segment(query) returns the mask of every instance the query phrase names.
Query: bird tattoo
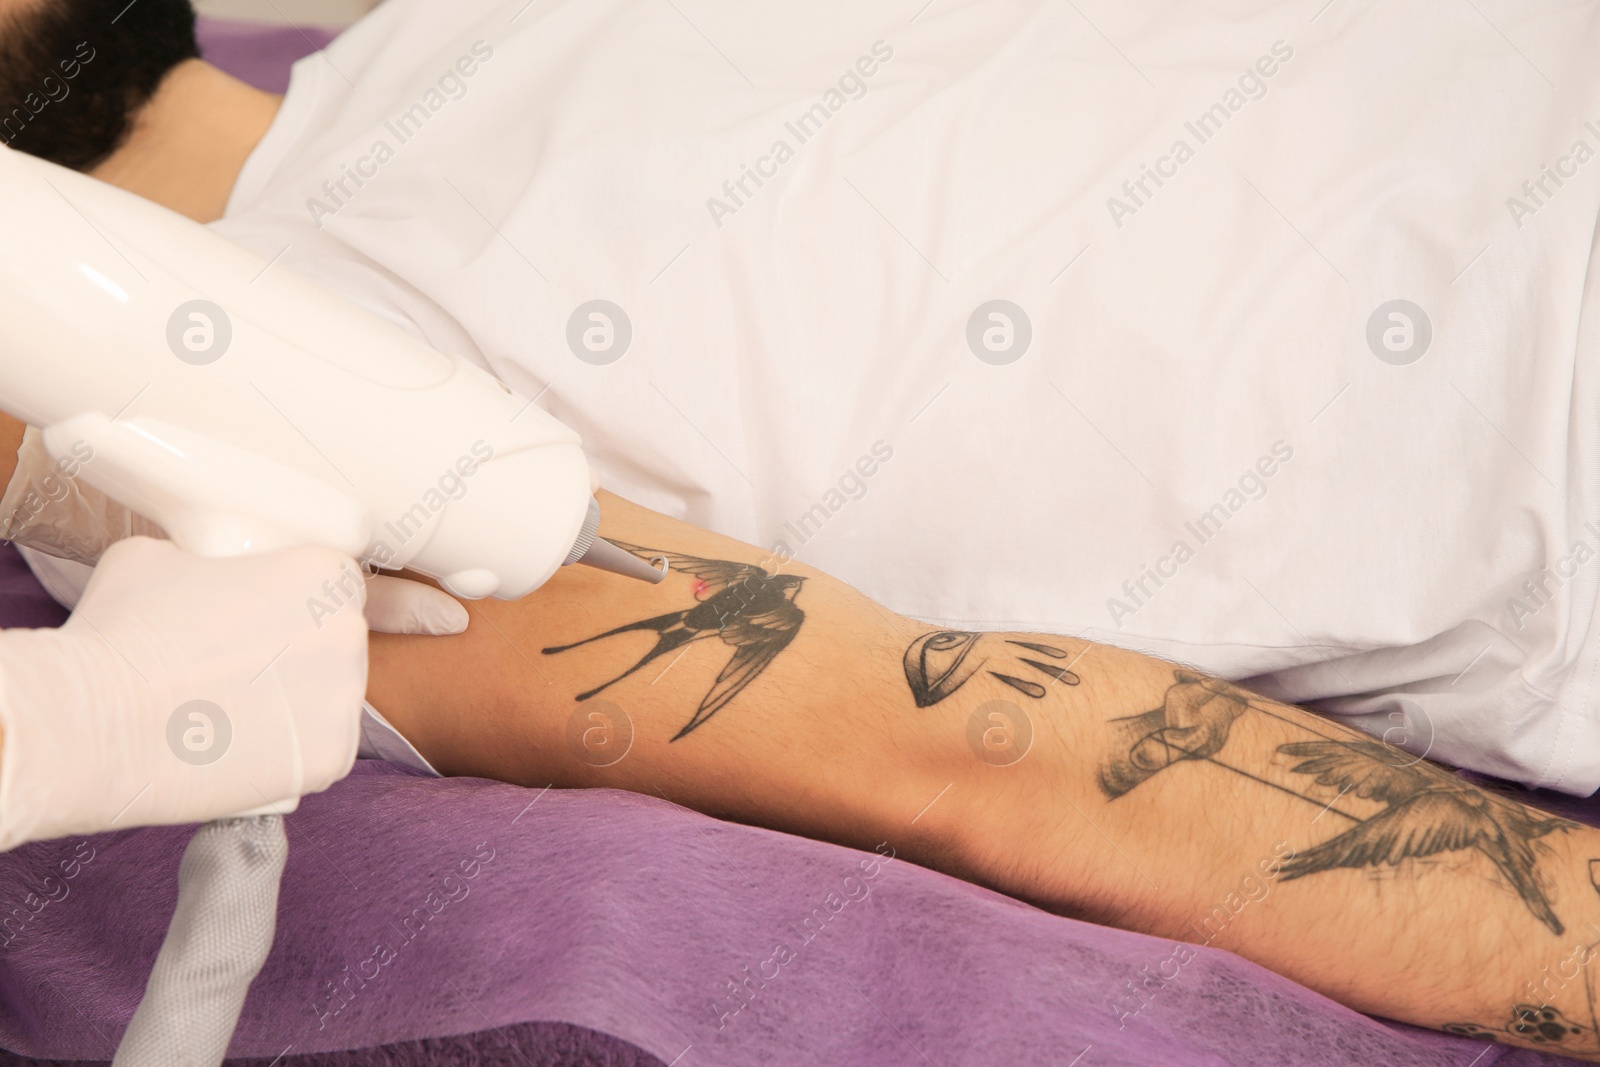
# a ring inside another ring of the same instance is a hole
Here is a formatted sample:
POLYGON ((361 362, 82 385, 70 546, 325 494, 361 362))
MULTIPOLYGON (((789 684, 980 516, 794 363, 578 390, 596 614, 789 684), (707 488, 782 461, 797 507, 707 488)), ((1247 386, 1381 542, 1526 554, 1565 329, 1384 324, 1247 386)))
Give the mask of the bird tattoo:
POLYGON ((1473 849, 1490 859, 1536 917, 1558 936, 1565 931, 1536 878, 1535 840, 1553 832, 1579 829, 1577 822, 1547 815, 1479 789, 1452 774, 1421 761, 1399 766, 1393 750, 1372 740, 1324 741, 1283 744, 1277 751, 1300 760, 1291 770, 1312 777, 1317 784, 1388 805, 1386 809, 1313 848, 1303 850, 1283 865, 1279 876, 1287 880, 1331 869, 1395 866, 1405 859, 1473 849))
POLYGON ((653 550, 613 540, 613 544, 643 559, 665 557, 673 572, 694 577, 692 591, 698 603, 691 607, 620 626, 571 644, 543 648, 543 654, 554 654, 617 635, 639 631, 655 631, 657 643, 631 667, 602 684, 577 695, 579 701, 589 699, 657 659, 692 643, 715 636, 734 649, 732 656, 688 723, 670 740, 677 741, 704 724, 758 676, 793 639, 804 619, 804 612, 793 602, 805 579, 799 576, 767 573, 761 566, 653 550))

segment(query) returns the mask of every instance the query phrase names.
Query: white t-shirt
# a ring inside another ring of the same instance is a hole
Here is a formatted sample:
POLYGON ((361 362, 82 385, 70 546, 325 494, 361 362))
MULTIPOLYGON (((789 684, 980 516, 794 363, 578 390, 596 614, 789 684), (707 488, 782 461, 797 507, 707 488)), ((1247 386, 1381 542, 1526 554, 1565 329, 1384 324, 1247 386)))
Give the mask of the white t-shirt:
POLYGON ((756 5, 729 0, 389 0, 327 49, 298 63, 280 115, 242 173, 219 231, 486 366, 581 433, 603 485, 644 505, 822 567, 892 608, 940 627, 1057 631, 1163 654, 1334 712, 1441 759, 1576 793, 1600 787, 1596 606, 1600 575, 1595 228, 1600 208, 1600 25, 1594 2, 1272 4, 1239 0, 1162 9, 1007 0, 784 0, 756 5))

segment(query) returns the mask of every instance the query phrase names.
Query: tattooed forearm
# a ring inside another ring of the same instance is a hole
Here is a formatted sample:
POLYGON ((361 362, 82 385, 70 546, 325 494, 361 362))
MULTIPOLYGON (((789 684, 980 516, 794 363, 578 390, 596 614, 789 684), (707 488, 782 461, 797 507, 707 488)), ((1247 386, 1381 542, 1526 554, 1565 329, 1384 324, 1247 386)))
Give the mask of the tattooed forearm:
POLYGON ((1178 669, 1161 708, 1114 721, 1121 737, 1100 773, 1101 790, 1111 799, 1122 796, 1164 769, 1182 761, 1203 761, 1296 795, 1354 825, 1300 854, 1285 864, 1280 876, 1287 881, 1327 870, 1396 867, 1408 860, 1475 851, 1485 857, 1539 920, 1558 936, 1565 930, 1540 884, 1537 868, 1539 839, 1551 832, 1576 830, 1579 825, 1494 795, 1434 765, 1371 739, 1338 740, 1298 726, 1315 739, 1278 745, 1276 751, 1292 774, 1304 776, 1330 796, 1292 789, 1218 759, 1236 722, 1247 713, 1273 715, 1273 704, 1233 685, 1178 669), (1358 817, 1334 802, 1368 801, 1381 807, 1373 813, 1358 817))
MULTIPOLYGON (((1002 651, 1012 653, 1017 661, 1048 679, 1068 685, 1079 685, 1080 678, 1063 664, 1053 664, 1014 652, 1017 647, 1042 657, 1064 661, 1069 657, 1067 651, 1044 643, 1015 640, 993 633, 941 630, 919 636, 907 649, 903 661, 906 678, 918 707, 927 707, 938 703, 959 689, 970 678, 1002 651)), ((1037 700, 1046 696, 1047 688, 1034 678, 1020 676, 1020 668, 1008 667, 1014 674, 992 669, 987 673, 1009 686, 1037 700)))
POLYGON ((630 623, 569 644, 544 648, 543 654, 555 654, 612 636, 639 631, 654 631, 657 643, 632 666, 615 677, 575 696, 584 701, 631 675, 653 661, 693 642, 716 636, 734 650, 731 658, 687 724, 671 740, 677 741, 705 723, 760 674, 792 640, 806 617, 794 600, 805 579, 795 575, 769 574, 760 566, 655 550, 613 540, 617 546, 643 559, 666 557, 672 571, 694 577, 691 593, 697 603, 690 607, 630 623))
MULTIPOLYGON (((525 601, 476 603, 468 632, 446 639, 374 634, 371 700, 440 769, 536 786, 633 788, 727 819, 868 849, 888 839, 909 859, 1067 915, 1236 953, 1364 1013, 1600 1058, 1588 994, 1600 976, 1600 898, 1590 886, 1589 857, 1600 857, 1600 832, 1524 808, 1327 719, 1129 649, 1036 632, 965 632, 904 618, 817 572, 747 549, 606 497, 606 533, 641 558, 670 554, 671 575, 656 587, 567 568, 525 601), (594 760, 590 714, 615 699, 639 735, 620 761, 594 760)), ((1138 989, 1139 1003, 1178 1004, 1170 968, 1138 989)), ((1138 985, 1138 960, 1130 958, 1126 984, 1138 985)))

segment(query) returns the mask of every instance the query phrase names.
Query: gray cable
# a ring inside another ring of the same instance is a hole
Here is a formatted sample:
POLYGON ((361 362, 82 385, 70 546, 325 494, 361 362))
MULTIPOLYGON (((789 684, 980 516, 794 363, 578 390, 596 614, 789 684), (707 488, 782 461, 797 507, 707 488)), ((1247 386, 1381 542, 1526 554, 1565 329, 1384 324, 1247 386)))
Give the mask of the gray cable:
POLYGON ((115 1055, 112 1067, 217 1067, 223 1061, 250 985, 266 960, 274 938, 279 886, 289 847, 281 814, 219 820, 200 827, 186 849, 178 872, 179 892, 176 908, 141 1001, 115 1055))

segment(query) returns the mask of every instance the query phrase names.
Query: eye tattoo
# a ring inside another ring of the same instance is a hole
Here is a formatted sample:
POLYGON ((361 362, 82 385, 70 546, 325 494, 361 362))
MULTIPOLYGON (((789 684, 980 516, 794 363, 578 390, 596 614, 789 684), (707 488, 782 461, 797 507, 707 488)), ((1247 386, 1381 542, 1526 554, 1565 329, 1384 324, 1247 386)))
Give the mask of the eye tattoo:
MULTIPOLYGON (((994 633, 941 630, 919 636, 907 649, 903 659, 904 671, 917 706, 926 707, 936 704, 955 692, 999 652, 1008 651, 1003 645, 1020 647, 1040 656, 1063 660, 1069 658, 1066 651, 1047 644, 1007 639, 994 633)), ((1071 670, 1012 652, 1018 662, 1054 681, 1069 685, 1079 685, 1080 678, 1071 670)), ((1046 696, 1047 688, 1035 679, 990 669, 990 675, 1033 698, 1040 699, 1046 696)))

